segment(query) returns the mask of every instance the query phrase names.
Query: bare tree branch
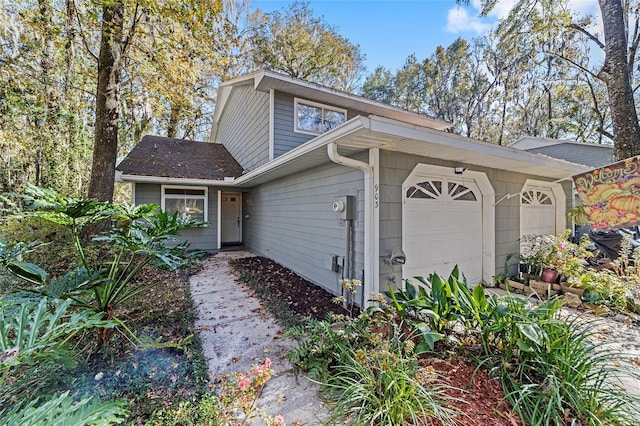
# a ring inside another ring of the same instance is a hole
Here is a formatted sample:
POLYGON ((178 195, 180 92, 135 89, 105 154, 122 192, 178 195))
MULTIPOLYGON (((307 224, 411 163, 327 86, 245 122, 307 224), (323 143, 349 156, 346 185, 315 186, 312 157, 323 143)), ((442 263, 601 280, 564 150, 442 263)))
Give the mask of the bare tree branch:
POLYGON ((574 29, 582 33, 588 37, 591 40, 599 47, 604 50, 605 46, 597 37, 588 31, 584 28, 575 23, 571 23, 568 27, 574 29))
POLYGON ((543 51, 543 53, 547 54, 552 55, 558 58, 566 61, 582 71, 587 74, 594 78, 599 78, 597 74, 571 59, 568 58, 563 55, 556 52, 550 51, 543 51))

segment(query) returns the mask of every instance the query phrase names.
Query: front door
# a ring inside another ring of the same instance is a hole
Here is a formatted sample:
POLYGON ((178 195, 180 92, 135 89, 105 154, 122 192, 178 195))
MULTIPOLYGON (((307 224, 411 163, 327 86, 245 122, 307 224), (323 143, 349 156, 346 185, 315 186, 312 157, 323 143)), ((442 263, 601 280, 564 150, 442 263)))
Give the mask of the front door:
POLYGON ((222 245, 230 245, 239 244, 242 242, 241 231, 241 193, 221 192, 221 241, 222 245))

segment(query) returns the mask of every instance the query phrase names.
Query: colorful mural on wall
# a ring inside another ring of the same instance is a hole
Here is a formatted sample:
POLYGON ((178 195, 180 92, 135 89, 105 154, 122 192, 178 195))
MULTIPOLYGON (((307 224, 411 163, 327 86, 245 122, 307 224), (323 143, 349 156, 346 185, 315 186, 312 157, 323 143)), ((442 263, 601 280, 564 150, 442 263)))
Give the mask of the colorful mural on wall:
POLYGON ((607 230, 624 228, 640 224, 640 155, 608 165, 588 172, 573 176, 574 185, 581 200, 593 229, 607 230))

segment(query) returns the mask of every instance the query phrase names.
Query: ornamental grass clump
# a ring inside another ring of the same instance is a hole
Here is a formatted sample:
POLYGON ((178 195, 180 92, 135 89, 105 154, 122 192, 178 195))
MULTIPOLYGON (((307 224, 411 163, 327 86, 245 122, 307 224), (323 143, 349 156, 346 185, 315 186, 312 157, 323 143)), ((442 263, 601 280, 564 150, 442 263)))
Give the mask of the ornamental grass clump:
POLYGON ((322 386, 322 397, 331 403, 331 422, 358 424, 402 425, 410 423, 416 424, 426 418, 437 418, 444 424, 451 424, 455 411, 450 408, 451 402, 437 386, 422 386, 415 376, 418 369, 417 357, 422 347, 415 343, 421 341, 420 331, 396 316, 394 311, 371 308, 356 317, 334 316, 326 321, 311 321, 304 327, 292 328, 287 334, 298 339, 299 345, 288 357, 295 371, 308 371, 311 378, 322 386))
POLYGON ((615 360, 621 356, 597 343, 594 335, 595 323, 559 318, 558 313, 562 303, 558 301, 545 302, 533 308, 520 299, 506 298, 498 300, 503 308, 495 310, 495 320, 489 323, 492 344, 489 351, 485 353, 484 363, 492 365, 500 378, 506 396, 525 424, 532 425, 568 424, 597 425, 636 425, 640 414, 637 399, 627 394, 619 388, 620 371, 615 368, 615 360))

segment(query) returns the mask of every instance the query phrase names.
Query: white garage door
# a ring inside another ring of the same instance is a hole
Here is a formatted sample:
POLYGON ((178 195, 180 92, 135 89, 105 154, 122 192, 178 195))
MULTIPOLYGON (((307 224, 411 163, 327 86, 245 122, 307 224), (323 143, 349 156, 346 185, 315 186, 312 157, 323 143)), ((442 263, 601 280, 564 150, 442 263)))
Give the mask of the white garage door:
POLYGON ((554 193, 550 189, 542 188, 525 188, 521 194, 520 205, 521 216, 520 223, 520 235, 535 235, 554 234, 558 232, 556 225, 556 205, 554 193))
POLYGON ((470 284, 481 283, 483 276, 483 247, 482 194, 474 180, 454 177, 443 177, 433 176, 413 179, 415 183, 409 185, 405 182, 404 193, 403 246, 406 256, 406 263, 403 270, 404 277, 427 276, 435 271, 446 278, 457 264, 470 284))

